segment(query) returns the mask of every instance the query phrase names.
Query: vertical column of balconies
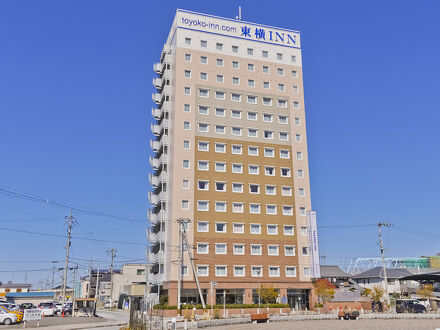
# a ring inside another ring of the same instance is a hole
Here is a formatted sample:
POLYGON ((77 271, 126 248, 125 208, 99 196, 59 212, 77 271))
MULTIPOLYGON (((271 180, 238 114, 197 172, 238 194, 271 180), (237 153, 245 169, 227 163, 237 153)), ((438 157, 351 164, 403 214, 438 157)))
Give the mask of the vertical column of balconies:
POLYGON ((168 171, 168 146, 170 103, 170 99, 172 95, 170 64, 170 53, 168 48, 164 47, 160 63, 153 64, 153 69, 157 75, 153 80, 153 85, 157 90, 152 96, 153 100, 158 106, 152 109, 152 115, 155 120, 150 126, 155 137, 149 142, 154 154, 150 159, 150 163, 152 171, 149 175, 149 179, 151 186, 148 196, 150 203, 150 208, 148 212, 151 227, 148 234, 150 246, 150 250, 148 263, 152 264, 151 268, 150 281, 153 285, 161 285, 161 274, 164 262, 163 257, 166 247, 165 225, 166 223, 168 202, 167 195, 168 171))

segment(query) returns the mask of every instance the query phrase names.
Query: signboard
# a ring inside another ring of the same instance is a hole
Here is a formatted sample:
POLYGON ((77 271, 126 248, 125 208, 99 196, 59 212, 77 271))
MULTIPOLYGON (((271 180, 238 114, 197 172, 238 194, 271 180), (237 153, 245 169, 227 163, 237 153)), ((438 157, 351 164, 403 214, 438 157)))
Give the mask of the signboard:
POLYGON ((216 35, 222 35, 240 39, 248 40, 270 44, 292 48, 301 48, 300 43, 300 33, 297 31, 273 27, 259 24, 251 23, 240 20, 217 17, 217 16, 202 14, 179 9, 177 10, 176 19, 177 27, 183 29, 199 31, 216 35))
POLYGON ((310 266, 310 277, 315 278, 320 278, 320 263, 318 243, 317 223, 316 220, 316 211, 307 211, 308 228, 309 242, 310 266))
POLYGON ((38 309, 24 309, 24 316, 23 320, 26 321, 40 320, 42 316, 41 314, 41 310, 37 308, 38 309))

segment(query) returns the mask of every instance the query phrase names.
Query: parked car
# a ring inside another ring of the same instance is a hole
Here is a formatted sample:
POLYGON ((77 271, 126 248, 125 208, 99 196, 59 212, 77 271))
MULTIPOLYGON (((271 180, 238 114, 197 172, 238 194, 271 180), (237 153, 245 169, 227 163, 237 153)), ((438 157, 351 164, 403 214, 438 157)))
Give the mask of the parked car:
POLYGON ((5 307, 9 309, 12 309, 12 306, 13 304, 9 302, 5 301, 1 301, 0 304, 1 307, 5 307))
POLYGON ((21 322, 23 319, 23 314, 24 316, 23 312, 18 311, 9 309, 3 306, 0 306, 0 309, 6 312, 7 313, 11 313, 16 315, 17 317, 17 322, 21 322))
POLYGON ((24 313, 25 308, 26 309, 33 309, 37 308, 34 304, 30 303, 22 303, 19 307, 19 311, 23 313, 24 313))
POLYGON ((52 316, 56 315, 56 308, 53 302, 42 302, 44 303, 40 303, 38 307, 39 308, 41 309, 42 315, 47 316, 52 316))
POLYGON ((5 312, 1 307, 0 309, 0 323, 4 324, 5 325, 10 325, 16 323, 17 323, 17 315, 13 313, 11 313, 5 312))
POLYGON ((422 304, 420 304, 418 300, 414 299, 397 299, 396 302, 396 313, 426 313, 426 307, 422 304))
POLYGON ((63 305, 62 303, 55 303, 56 312, 54 313, 59 314, 61 314, 62 313, 63 305))
POLYGON ((72 308, 73 304, 71 303, 66 303, 64 307, 62 309, 62 314, 65 316, 71 316, 72 314, 72 308))

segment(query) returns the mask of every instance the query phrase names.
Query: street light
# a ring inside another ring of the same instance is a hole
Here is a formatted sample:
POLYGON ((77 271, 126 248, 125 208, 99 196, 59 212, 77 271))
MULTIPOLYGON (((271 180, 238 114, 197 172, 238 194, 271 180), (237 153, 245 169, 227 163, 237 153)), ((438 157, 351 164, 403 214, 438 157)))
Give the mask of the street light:
POLYGON ((211 318, 213 318, 213 287, 217 287, 218 282, 210 282, 210 295, 211 311, 211 318))

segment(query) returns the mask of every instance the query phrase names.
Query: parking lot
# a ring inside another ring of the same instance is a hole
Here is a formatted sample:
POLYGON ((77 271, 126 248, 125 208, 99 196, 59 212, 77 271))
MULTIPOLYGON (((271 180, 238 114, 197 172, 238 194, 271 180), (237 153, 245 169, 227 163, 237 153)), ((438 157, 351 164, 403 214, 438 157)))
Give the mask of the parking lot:
MULTIPOLYGON (((56 316, 54 317, 46 317, 40 320, 40 327, 55 326, 59 325, 72 324, 97 323, 107 321, 103 318, 99 317, 66 317, 64 318, 56 316)), ((23 322, 8 326, 0 325, 0 329, 23 328, 23 322)), ((29 321, 29 327, 33 327, 36 326, 37 321, 29 321)))

